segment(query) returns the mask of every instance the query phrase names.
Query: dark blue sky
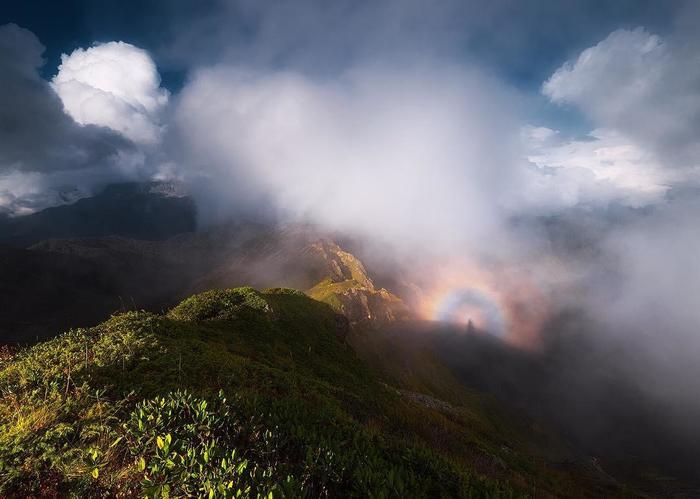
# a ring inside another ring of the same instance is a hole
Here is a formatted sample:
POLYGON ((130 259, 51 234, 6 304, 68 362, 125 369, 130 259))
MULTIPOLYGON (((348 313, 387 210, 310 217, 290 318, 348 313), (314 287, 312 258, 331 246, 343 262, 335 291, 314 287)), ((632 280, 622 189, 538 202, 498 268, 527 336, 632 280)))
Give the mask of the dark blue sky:
MULTIPOLYGON (((417 14, 405 20, 407 33, 451 32, 452 45, 464 58, 476 61, 523 90, 534 90, 565 60, 582 49, 600 40, 616 28, 643 26, 663 35, 675 19, 677 2, 641 0, 537 1, 438 2, 399 2, 417 14), (450 19, 440 19, 435 13, 444 10, 450 19)), ((214 62, 225 53, 222 45, 239 43, 243 49, 265 31, 267 12, 281 6, 280 10, 295 11, 293 2, 260 2, 264 8, 248 2, 183 1, 67 0, 62 1, 36 0, 6 3, 0 9, 0 23, 13 22, 34 32, 47 48, 44 76, 54 75, 61 54, 101 41, 122 40, 147 49, 152 53, 159 67, 165 86, 172 91, 178 90, 188 69, 199 64, 214 62), (182 39, 187 45, 183 50, 182 39)), ((288 14, 275 28, 291 34, 284 38, 290 45, 307 43, 321 45, 337 31, 334 21, 349 28, 359 41, 367 35, 363 30, 381 31, 381 25, 353 24, 352 20, 344 22, 348 9, 372 11, 374 2, 307 2, 299 9, 301 18, 312 12, 319 24, 329 23, 329 31, 309 29, 300 19, 288 14)), ((285 64, 286 53, 281 52, 273 62, 285 64)), ((328 57, 343 57, 342 52, 328 57)))

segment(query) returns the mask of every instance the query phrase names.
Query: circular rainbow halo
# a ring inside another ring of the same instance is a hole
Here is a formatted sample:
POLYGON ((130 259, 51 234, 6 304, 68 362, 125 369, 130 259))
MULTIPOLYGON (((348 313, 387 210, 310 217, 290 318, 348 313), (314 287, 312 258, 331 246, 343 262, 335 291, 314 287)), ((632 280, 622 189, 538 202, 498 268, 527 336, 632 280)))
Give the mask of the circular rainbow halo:
POLYGON ((458 288, 449 292, 436 302, 434 309, 434 320, 470 326, 502 338, 507 335, 507 325, 500 304, 486 292, 473 288, 458 288))

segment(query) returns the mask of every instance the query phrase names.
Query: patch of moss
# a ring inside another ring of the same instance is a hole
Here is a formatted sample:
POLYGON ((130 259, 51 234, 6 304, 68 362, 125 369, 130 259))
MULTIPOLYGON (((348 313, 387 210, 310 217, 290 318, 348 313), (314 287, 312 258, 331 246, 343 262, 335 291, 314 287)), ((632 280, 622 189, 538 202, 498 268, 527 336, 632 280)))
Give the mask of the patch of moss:
POLYGON ((267 288, 262 291, 264 294, 277 295, 281 294, 301 296, 306 296, 305 293, 296 289, 291 288, 277 287, 272 288, 267 288))
POLYGON ((175 320, 185 321, 230 320, 238 318, 241 314, 253 311, 268 312, 269 306, 262 295, 250 286, 223 290, 216 289, 208 291, 189 297, 168 312, 168 317, 175 320))
POLYGON ((349 280, 338 282, 334 282, 329 278, 320 282, 308 291, 310 297, 328 304, 337 312, 343 313, 343 304, 340 297, 344 294, 355 289, 365 289, 360 282, 353 280, 349 280))

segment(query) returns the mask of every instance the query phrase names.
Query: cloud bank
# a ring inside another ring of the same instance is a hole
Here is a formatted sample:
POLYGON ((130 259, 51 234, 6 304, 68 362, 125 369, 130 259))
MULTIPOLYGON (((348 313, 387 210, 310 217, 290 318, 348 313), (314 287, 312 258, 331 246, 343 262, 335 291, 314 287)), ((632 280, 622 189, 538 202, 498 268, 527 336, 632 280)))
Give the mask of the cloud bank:
POLYGON ((530 159, 536 163, 569 170, 582 167, 624 189, 611 198, 605 211, 570 212, 560 224, 570 243, 578 241, 587 251, 563 252, 569 268, 577 268, 579 277, 564 304, 584 311, 597 322, 588 332, 590 338, 614 352, 626 352, 612 357, 616 371, 623 372, 664 410, 667 418, 697 436, 692 422, 700 411, 696 396, 700 342, 697 327, 700 321, 694 301, 700 290, 700 279, 695 262, 700 240, 697 222, 700 217, 698 170, 700 163, 700 43, 696 32, 680 29, 663 37, 642 28, 616 31, 561 66, 543 85, 542 92, 556 104, 575 107, 591 120, 596 129, 588 138, 550 142, 530 159))
POLYGON ((355 68, 332 80, 314 79, 295 72, 245 70, 233 67, 218 67, 198 72, 182 93, 175 112, 179 143, 186 145, 189 163, 201 166, 200 174, 213 176, 216 185, 230 193, 257 192, 260 198, 287 216, 313 221, 327 227, 376 239, 426 247, 426 241, 435 248, 463 246, 477 240, 499 237, 498 206, 511 189, 519 150, 517 117, 510 110, 518 100, 514 93, 480 73, 446 66, 386 69, 369 67, 355 68))

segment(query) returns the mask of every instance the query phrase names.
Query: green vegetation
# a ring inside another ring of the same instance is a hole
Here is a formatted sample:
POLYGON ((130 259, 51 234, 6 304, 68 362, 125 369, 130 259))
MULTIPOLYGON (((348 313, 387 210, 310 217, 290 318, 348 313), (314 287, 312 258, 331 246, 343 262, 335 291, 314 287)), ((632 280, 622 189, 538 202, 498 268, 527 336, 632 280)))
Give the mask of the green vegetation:
POLYGON ((202 321, 207 320, 228 321, 236 319, 242 315, 258 312, 266 312, 270 309, 265 299, 251 288, 245 287, 223 290, 215 289, 187 298, 166 315, 170 318, 182 321, 202 321))
POLYGON ((336 335, 336 313, 328 306, 294 290, 273 289, 260 293, 249 287, 193 295, 163 316, 140 311, 120 314, 93 328, 72 330, 54 339, 14 353, 2 351, 0 367, 0 496, 297 497, 512 497, 529 495, 535 487, 556 496, 577 490, 567 476, 544 467, 541 461, 524 453, 489 427, 478 407, 427 407, 416 396, 408 397, 363 363, 336 335))
POLYGON ((342 296, 357 290, 366 291, 361 283, 353 279, 338 282, 334 282, 332 279, 328 278, 320 282, 309 290, 309 295, 313 298, 328 304, 335 310, 342 313, 344 306, 342 296))
POLYGON ((337 312, 347 317, 351 324, 361 329, 379 329, 396 321, 408 317, 408 309, 401 299, 384 289, 377 290, 373 288, 364 287, 362 283, 354 279, 335 282, 330 277, 321 281, 308 291, 310 297, 328 304, 337 312))

